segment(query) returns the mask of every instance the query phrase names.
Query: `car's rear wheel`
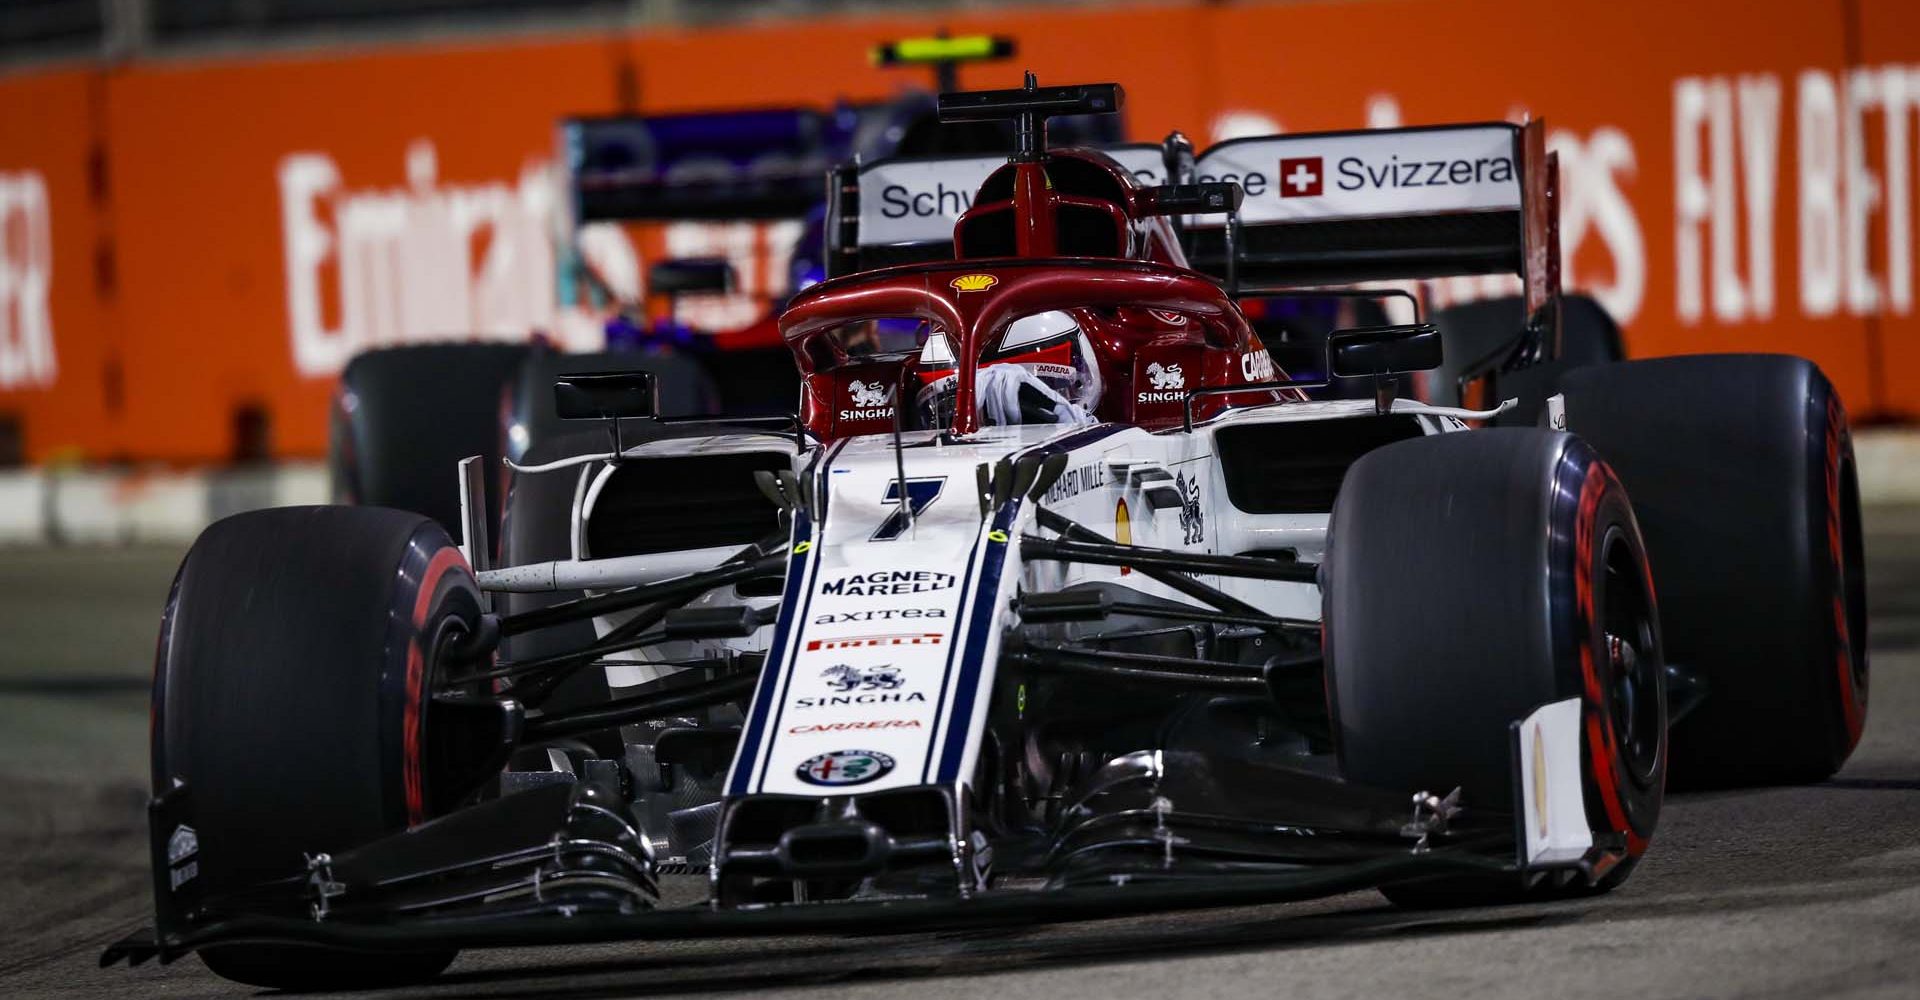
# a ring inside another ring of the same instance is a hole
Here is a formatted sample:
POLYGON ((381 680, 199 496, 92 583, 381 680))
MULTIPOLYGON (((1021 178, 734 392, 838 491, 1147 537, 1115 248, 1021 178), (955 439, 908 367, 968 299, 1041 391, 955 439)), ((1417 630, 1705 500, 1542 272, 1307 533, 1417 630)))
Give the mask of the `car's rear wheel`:
POLYGON ((1782 355, 1700 355, 1599 366, 1570 372, 1559 381, 1569 427, 1601 452, 1631 490, 1646 534, 1669 656, 1684 675, 1696 679, 1698 707, 1674 720, 1674 781, 1693 787, 1816 781, 1833 774, 1848 758, 1863 729, 1869 697, 1860 498, 1846 413, 1831 385, 1811 361, 1782 355))
POLYGON ((530 352, 524 344, 450 343, 383 348, 356 355, 343 372, 335 394, 329 440, 329 461, 334 502, 390 507, 429 515, 451 533, 459 532, 457 462, 473 455, 485 458, 488 523, 497 523, 501 505, 504 394, 530 352))
MULTIPOLYGON (((257 883, 305 872, 307 856, 346 850, 427 820, 457 791, 456 768, 433 754, 431 694, 445 651, 475 628, 480 596, 467 564, 439 526, 424 516, 380 508, 306 507, 247 512, 215 523, 201 535, 178 570, 157 647, 152 757, 154 793, 178 796, 198 840, 198 873, 182 888, 204 904, 257 883)), ((362 953, 257 943, 207 947, 201 959, 222 977, 258 986, 293 989, 346 988, 411 982, 433 976, 451 962, 454 952, 362 953)))
POLYGON ((1349 781, 1374 787, 1442 795, 1459 786, 1465 809, 1510 816, 1515 800, 1512 726, 1544 704, 1579 698, 1585 810, 1597 844, 1614 846, 1622 858, 1594 882, 1525 890, 1511 877, 1405 883, 1385 890, 1396 902, 1425 904, 1493 901, 1613 887, 1625 879, 1651 839, 1662 802, 1667 749, 1664 657, 1653 592, 1634 512, 1620 483, 1592 449, 1570 434, 1516 427, 1440 435, 1386 445, 1357 461, 1345 478, 1330 524, 1324 598, 1329 696, 1341 769, 1349 781))

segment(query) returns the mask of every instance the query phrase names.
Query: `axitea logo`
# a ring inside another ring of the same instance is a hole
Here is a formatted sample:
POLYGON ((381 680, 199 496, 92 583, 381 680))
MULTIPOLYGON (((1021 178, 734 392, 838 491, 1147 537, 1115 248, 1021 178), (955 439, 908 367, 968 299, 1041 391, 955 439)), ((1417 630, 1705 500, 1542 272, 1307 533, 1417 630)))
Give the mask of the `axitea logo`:
POLYGON ((945 619, 948 611, 944 608, 931 608, 877 609, 847 612, 828 612, 816 616, 811 623, 816 625, 884 621, 899 619, 945 619))
POLYGON ((819 590, 823 595, 844 596, 877 596, 914 594, 949 589, 957 578, 952 574, 934 571, 886 570, 854 574, 823 584, 819 590))

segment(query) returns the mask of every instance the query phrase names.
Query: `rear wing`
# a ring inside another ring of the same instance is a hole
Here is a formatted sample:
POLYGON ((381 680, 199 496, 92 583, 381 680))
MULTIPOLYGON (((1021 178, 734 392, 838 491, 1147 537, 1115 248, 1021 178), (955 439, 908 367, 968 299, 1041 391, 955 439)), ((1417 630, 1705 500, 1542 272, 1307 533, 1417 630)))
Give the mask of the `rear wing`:
MULTIPOLYGON (((842 165, 830 173, 828 219, 838 221, 827 230, 829 275, 840 275, 890 265, 952 259, 954 226, 988 175, 1009 162, 1007 154, 991 155, 887 158, 842 165)), ((1095 147, 1118 162, 1146 187, 1166 183, 1167 171, 1161 145, 1150 143, 1115 143, 1095 147)))
MULTIPOLYGON (((1556 160, 1544 150, 1544 126, 1537 120, 1521 126, 1503 122, 1253 137, 1224 141, 1188 162, 1191 153, 1158 144, 1127 144, 1102 147, 1144 185, 1237 182, 1245 194, 1237 216, 1203 215, 1181 219, 1190 265, 1245 291, 1314 288, 1377 281, 1511 272, 1523 279, 1528 326, 1557 350, 1559 276, 1556 160)), ((879 160, 836 168, 829 180, 828 274, 951 257, 953 226, 986 176, 1007 161, 1003 156, 879 160)))
POLYGON ((1245 193, 1235 240, 1217 218, 1188 219, 1190 264, 1218 276, 1234 271, 1249 288, 1292 288, 1508 272, 1523 279, 1530 329, 1556 331, 1559 278, 1556 160, 1545 152, 1542 122, 1525 124, 1491 123, 1286 135, 1229 140, 1208 149, 1194 161, 1195 180, 1240 183, 1245 193))
POLYGON ((858 115, 801 108, 772 108, 757 110, 648 116, 568 119, 560 127, 561 162, 565 165, 567 193, 574 221, 799 218, 820 202, 820 179, 829 167, 851 155, 858 115))

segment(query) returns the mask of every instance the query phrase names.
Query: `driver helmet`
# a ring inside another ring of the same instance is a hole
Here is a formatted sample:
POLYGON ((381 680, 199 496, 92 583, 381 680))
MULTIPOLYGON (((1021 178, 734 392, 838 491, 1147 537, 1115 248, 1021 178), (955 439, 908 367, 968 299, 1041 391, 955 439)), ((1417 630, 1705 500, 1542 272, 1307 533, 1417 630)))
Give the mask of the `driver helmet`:
MULTIPOLYGON (((1091 344, 1072 316, 1063 311, 1049 311, 1021 318, 1009 325, 997 346, 984 355, 975 379, 982 426, 1090 423, 1104 388, 1091 344)), ((935 331, 922 347, 920 357, 921 387, 916 397, 916 409, 921 427, 934 428, 952 426, 958 382, 952 348, 944 334, 935 331)))

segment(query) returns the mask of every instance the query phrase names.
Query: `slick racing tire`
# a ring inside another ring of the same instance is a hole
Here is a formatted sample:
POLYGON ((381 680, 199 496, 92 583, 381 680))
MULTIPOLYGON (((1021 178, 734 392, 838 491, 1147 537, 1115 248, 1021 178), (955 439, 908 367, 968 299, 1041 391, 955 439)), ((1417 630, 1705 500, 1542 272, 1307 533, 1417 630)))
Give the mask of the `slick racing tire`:
POLYGON ((1545 883, 1527 892, 1513 875, 1406 883, 1383 890, 1395 902, 1424 904, 1497 901, 1613 887, 1623 881, 1650 841, 1661 808, 1666 764, 1665 672, 1660 631, 1642 541, 1626 491, 1594 450, 1573 435, 1530 428, 1496 428, 1400 441, 1368 453, 1348 470, 1332 514, 1323 582, 1326 669, 1336 748, 1344 778, 1359 785, 1444 796, 1458 786, 1465 810, 1507 817, 1516 801, 1512 726, 1545 704, 1576 698, 1581 702, 1583 805, 1597 845, 1615 848, 1621 858, 1595 884, 1545 883))
MULTIPOLYGON (((177 573, 157 644, 152 755, 154 794, 178 796, 198 841, 197 871, 181 888, 205 899, 307 871, 306 856, 339 852, 426 821, 454 782, 433 749, 431 699, 438 662, 449 644, 472 632, 479 613, 479 592, 465 561, 438 524, 421 515, 380 508, 304 507, 242 513, 211 525, 194 544, 177 573)), ((362 953, 266 944, 233 944, 205 948, 200 957, 217 975, 252 985, 288 989, 335 989, 414 982, 435 975, 451 962, 454 952, 362 953)))
POLYGON ((347 364, 334 397, 328 448, 333 500, 337 503, 391 507, 428 515, 455 536, 460 531, 457 462, 477 454, 485 459, 489 523, 498 523, 503 439, 503 394, 530 351, 524 344, 453 343, 383 348, 358 354, 347 364))
MULTIPOLYGON (((1645 536, 1661 610, 1667 654, 1681 677, 1697 677, 1698 707, 1676 716, 1673 733, 1673 776, 1679 786, 1708 787, 1817 781, 1832 775, 1846 760, 1860 737, 1868 705, 1867 627, 1859 487, 1846 413, 1828 380, 1809 360, 1779 355, 1700 355, 1599 366, 1568 373, 1560 382, 1569 427, 1604 455, 1633 496, 1645 536)), ((1686 706, 1676 685, 1676 710, 1686 706)))

